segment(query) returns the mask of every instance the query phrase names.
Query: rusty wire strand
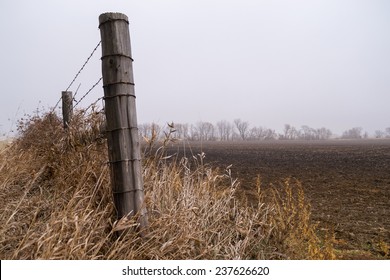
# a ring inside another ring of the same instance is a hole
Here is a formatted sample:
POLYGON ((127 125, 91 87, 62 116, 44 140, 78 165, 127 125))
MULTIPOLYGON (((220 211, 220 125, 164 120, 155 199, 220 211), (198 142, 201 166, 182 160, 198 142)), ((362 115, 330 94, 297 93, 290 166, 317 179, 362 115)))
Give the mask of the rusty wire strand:
POLYGON ((62 96, 61 96, 54 107, 52 108, 51 113, 53 113, 59 104, 62 99, 62 96))
POLYGON ((101 40, 96 46, 92 52, 83 65, 75 76, 74 78, 67 88, 66 90, 67 92, 77 78, 87 64, 92 56, 100 45, 101 44, 101 40))
POLYGON ((74 95, 73 96, 73 100, 76 101, 76 99, 75 98, 81 85, 81 83, 80 83, 76 90, 74 95))
POLYGON ((90 93, 100 82, 102 79, 102 77, 100 77, 98 81, 83 95, 80 99, 73 107, 74 108, 90 93))
MULTIPOLYGON (((69 89, 75 81, 81 72, 87 64, 88 63, 90 59, 96 51, 99 46, 100 46, 101 42, 100 40, 99 42, 93 50, 92 52, 83 65, 75 76, 74 78, 65 91, 68 91, 69 89)), ((62 99, 62 97, 60 97, 55 106, 52 108, 51 113, 53 113, 59 104, 62 99)), ((80 84, 77 89, 75 94, 73 98, 75 97, 81 84, 80 84)), ((73 105, 73 108, 85 97, 84 95, 74 107, 73 105)), ((92 87, 91 91, 93 89, 92 87)), ((88 91, 87 94, 89 93, 88 91)), ((99 81, 100 83, 100 80, 99 81)))
POLYGON ((95 102, 94 102, 90 104, 87 108, 86 108, 82 110, 88 111, 88 109, 89 109, 97 104, 99 101, 103 99, 103 97, 98 98, 95 102))

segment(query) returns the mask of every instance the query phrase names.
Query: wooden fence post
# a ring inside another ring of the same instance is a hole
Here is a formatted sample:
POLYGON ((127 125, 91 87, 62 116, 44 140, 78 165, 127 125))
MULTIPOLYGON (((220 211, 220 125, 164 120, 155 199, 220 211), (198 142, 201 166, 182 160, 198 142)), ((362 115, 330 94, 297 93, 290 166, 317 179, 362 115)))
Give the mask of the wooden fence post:
POLYGON ((69 126, 73 113, 73 96, 71 91, 62 91, 62 107, 63 121, 63 125, 66 130, 69 126))
POLYGON ((107 138, 114 200, 119 220, 123 217, 130 217, 136 214, 138 215, 139 229, 142 231, 148 224, 147 212, 144 203, 144 194, 141 161, 140 143, 137 125, 137 121, 134 86, 131 51, 129 28, 129 23, 126 15, 118 13, 104 13, 99 16, 99 26, 101 35, 102 57, 102 69, 106 119, 107 123, 107 138))

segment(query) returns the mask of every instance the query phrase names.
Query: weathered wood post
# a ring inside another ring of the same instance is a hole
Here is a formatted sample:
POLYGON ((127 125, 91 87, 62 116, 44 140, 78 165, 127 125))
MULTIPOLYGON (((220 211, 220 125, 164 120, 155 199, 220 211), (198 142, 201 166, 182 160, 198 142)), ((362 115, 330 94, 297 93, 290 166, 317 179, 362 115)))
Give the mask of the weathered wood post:
POLYGON ((67 129, 69 126, 73 113, 73 96, 71 91, 62 91, 62 105, 63 123, 64 129, 67 129))
POLYGON ((144 194, 141 161, 140 143, 137 125, 137 121, 134 86, 131 51, 129 28, 129 23, 126 15, 119 13, 104 13, 99 16, 99 26, 101 35, 102 57, 102 67, 105 109, 107 125, 107 137, 109 154, 109 158, 111 169, 111 178, 113 189, 114 200, 119 220, 123 217, 130 217, 136 214, 139 215, 138 221, 141 232, 148 224, 147 213, 144 203, 144 194))

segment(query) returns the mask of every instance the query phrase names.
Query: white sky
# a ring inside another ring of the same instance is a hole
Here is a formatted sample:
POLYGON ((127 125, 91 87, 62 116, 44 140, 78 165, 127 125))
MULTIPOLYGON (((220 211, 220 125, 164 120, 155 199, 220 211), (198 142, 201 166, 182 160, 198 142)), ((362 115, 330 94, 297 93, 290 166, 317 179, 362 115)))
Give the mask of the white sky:
MULTIPOLYGON (((56 1, 0 0, 0 21, 1 55, 0 80, 1 84, 0 133, 8 133, 13 121, 42 107, 47 108, 54 106, 81 66, 99 41, 98 16, 105 12, 120 12, 129 16, 137 100, 138 122, 142 123, 154 121, 160 123, 210 121, 241 119, 249 122, 251 126, 264 126, 281 132, 286 122, 298 128, 302 125, 318 128, 324 126, 336 133, 358 126, 371 133, 378 129, 383 130, 390 125, 390 1, 384 0, 234 0, 145 0, 131 1, 85 0, 81 1, 71 0, 56 1)), ((70 90, 75 91, 80 82, 79 98, 101 77, 100 59, 101 53, 100 48, 70 90)), ((81 104, 86 106, 103 95, 101 84, 81 104)))

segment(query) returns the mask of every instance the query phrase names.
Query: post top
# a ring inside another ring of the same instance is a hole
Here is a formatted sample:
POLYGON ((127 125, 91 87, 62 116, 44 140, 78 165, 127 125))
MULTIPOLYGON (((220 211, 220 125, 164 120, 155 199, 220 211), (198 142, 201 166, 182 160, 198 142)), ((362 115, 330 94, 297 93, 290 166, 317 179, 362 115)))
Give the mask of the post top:
POLYGON ((108 21, 112 21, 121 20, 125 21, 128 23, 129 23, 128 18, 125 14, 113 12, 106 12, 108 13, 104 13, 99 16, 99 26, 103 24, 108 21))

